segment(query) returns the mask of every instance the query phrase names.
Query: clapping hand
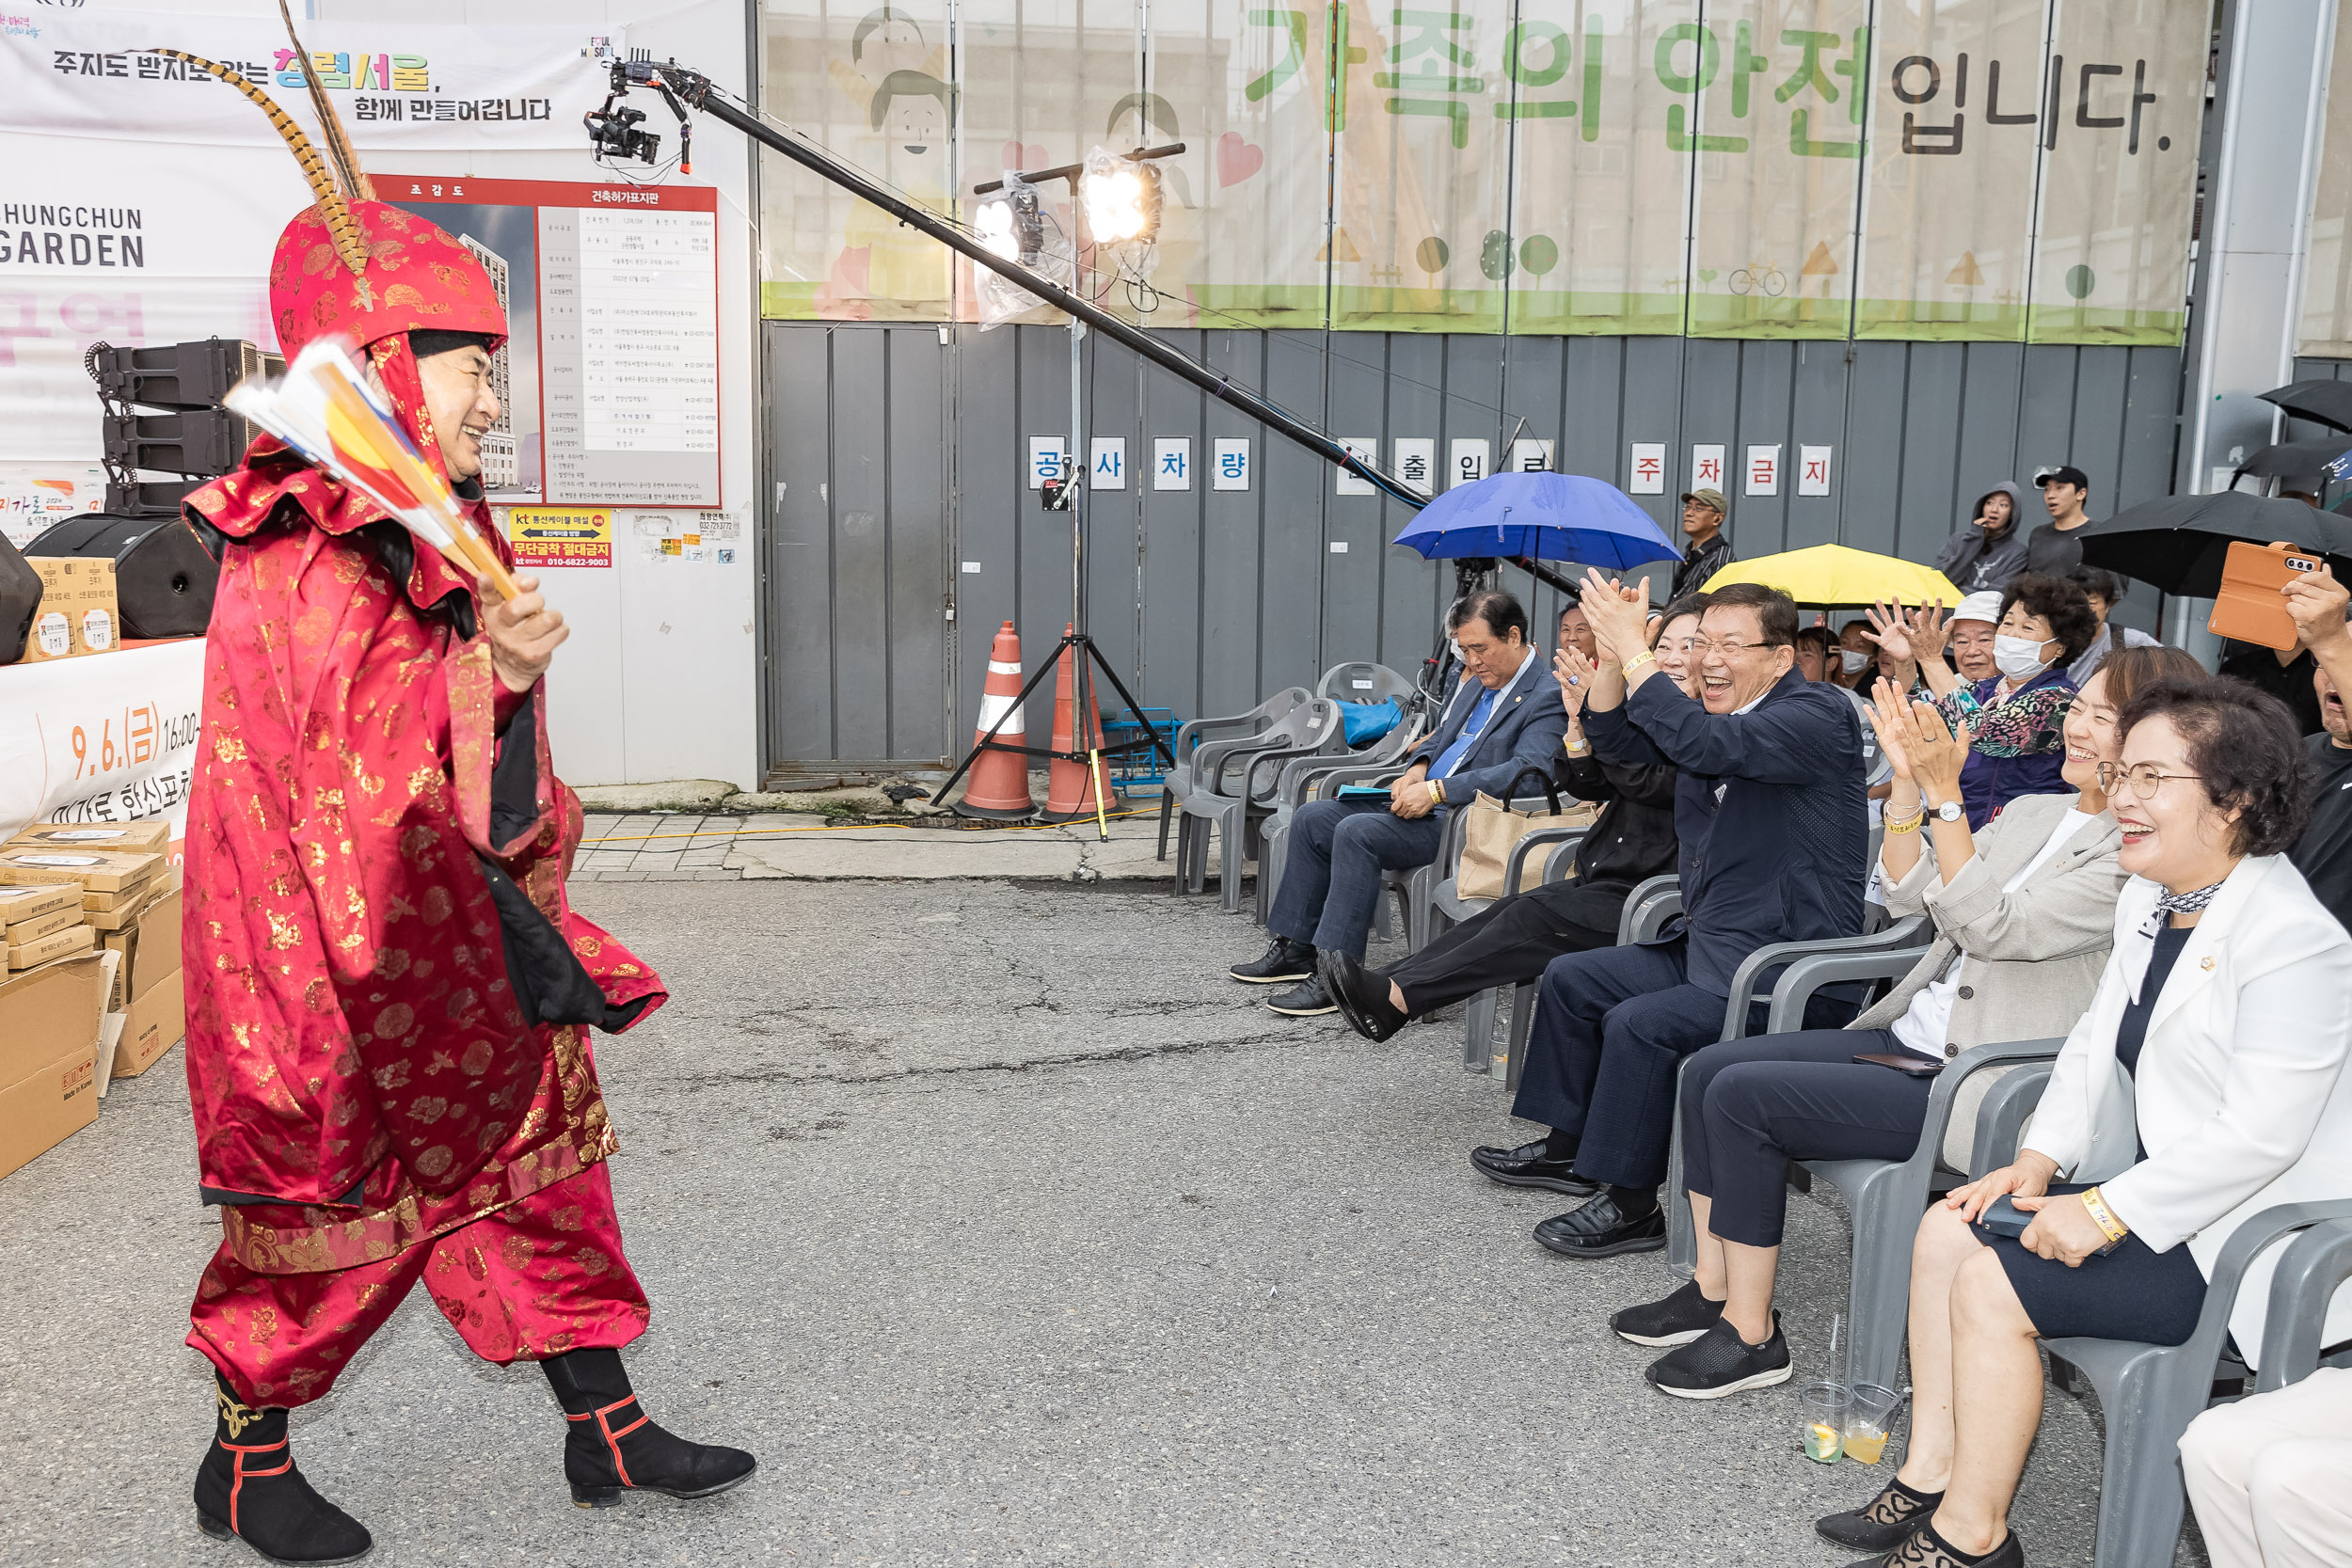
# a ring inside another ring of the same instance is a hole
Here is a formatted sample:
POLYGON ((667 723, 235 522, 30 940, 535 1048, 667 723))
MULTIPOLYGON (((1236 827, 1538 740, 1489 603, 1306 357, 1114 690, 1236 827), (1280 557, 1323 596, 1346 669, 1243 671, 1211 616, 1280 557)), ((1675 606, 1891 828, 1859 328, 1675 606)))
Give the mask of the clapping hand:
POLYGON ((1576 721, 1592 690, 1597 668, 1572 645, 1563 644, 1554 655, 1554 674, 1560 687, 1564 707, 1571 722, 1576 721))
POLYGON ((1914 777, 1905 744, 1911 729, 1903 697, 1893 682, 1883 676, 1876 680, 1867 716, 1882 751, 1898 780, 1911 783, 1914 777))
POLYGON ((1924 797, 1934 802, 1961 800, 1960 776, 1967 758, 1971 737, 1965 721, 1947 731, 1941 711, 1928 703, 1910 704, 1907 726, 1902 741, 1912 773, 1924 797))
POLYGON ((1647 650, 1647 578, 1640 578, 1629 588, 1613 578, 1604 578, 1597 569, 1589 567, 1581 603, 1598 647, 1610 661, 1620 665, 1647 650))

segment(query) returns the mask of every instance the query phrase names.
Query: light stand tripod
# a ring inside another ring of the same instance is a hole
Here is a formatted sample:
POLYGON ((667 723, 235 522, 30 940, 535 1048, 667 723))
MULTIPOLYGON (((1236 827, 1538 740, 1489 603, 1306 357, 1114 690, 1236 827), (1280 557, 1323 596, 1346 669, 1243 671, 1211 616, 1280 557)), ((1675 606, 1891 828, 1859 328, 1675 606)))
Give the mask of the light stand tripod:
MULTIPOLYGON (((1091 467, 1086 423, 1083 346, 1087 322, 1073 312, 1068 321, 1071 419, 1069 443, 1058 485, 1048 483, 1045 499, 1048 510, 1066 508, 1071 515, 1072 620, 1055 651, 1028 679, 1015 702, 998 716, 932 797, 940 802, 985 750, 1007 751, 1086 764, 1100 837, 1107 838, 1105 756, 1148 748, 1157 751, 1172 769, 1176 759, 1089 632, 1086 547, 1089 536, 1089 476, 1091 467), (1010 745, 993 737, 1013 713, 1024 712, 1027 696, 1066 656, 1072 659, 1072 727, 1070 751, 1010 745), (1144 730, 1139 739, 1106 747, 1101 728, 1093 681, 1097 667, 1144 730)), ((1026 182, 1060 178, 1070 182, 1073 225, 1073 263, 1086 238, 1085 199, 1079 182, 1085 165, 1072 165, 1019 176, 1026 182)), ((1127 153, 1126 160, 1137 163, 1184 151, 1182 143, 1127 153)), ((1082 809, 1057 815, 1049 807, 1043 820, 1075 820, 1089 815, 1082 809)), ((975 186, 975 195, 986 195, 1003 188, 1002 180, 975 186)))

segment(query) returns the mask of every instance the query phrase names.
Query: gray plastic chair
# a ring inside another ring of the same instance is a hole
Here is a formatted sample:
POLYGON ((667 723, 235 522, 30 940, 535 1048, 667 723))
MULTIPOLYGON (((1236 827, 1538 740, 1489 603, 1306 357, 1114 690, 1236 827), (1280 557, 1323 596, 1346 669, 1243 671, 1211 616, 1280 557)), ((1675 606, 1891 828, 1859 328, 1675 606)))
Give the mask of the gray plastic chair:
POLYGON ((1314 694, 1341 701, 1375 705, 1394 698, 1406 708, 1419 692, 1414 682, 1388 666, 1373 661, 1350 661, 1336 665, 1323 674, 1314 694))
POLYGON ((2105 1418, 2106 1440, 2094 1568, 2142 1568, 2171 1563, 2179 1540, 2185 1499, 2177 1446, 2189 1422, 2207 1406, 2228 1339, 2228 1323, 2245 1272, 2262 1252, 2280 1239, 2322 1223, 2352 1218, 2352 1199, 2274 1206, 2252 1216, 2229 1236, 2210 1275, 2198 1326, 2187 1342, 2175 1348, 2098 1338, 2060 1338, 2044 1341, 2049 1353, 2078 1370, 2095 1387, 2105 1418))
POLYGON ((1322 753, 1341 728, 1342 717, 1334 700, 1316 698, 1291 711, 1270 729, 1249 738, 1204 744, 1196 754, 1190 790, 1177 805, 1180 819, 1178 889, 1189 893, 1200 892, 1205 884, 1210 830, 1220 834, 1218 884, 1221 906, 1229 912, 1240 909, 1240 880, 1249 853, 1249 830, 1253 814, 1261 818, 1273 811, 1273 792, 1282 761, 1322 753))
POLYGON ((2336 1293, 2352 1276, 2352 1219, 2339 1219, 2313 1225, 2292 1243, 2273 1274, 2255 1392, 2267 1392, 2300 1381, 2323 1364, 2352 1369, 2352 1347, 2324 1358, 2320 1355, 2328 1309, 2336 1293))
MULTIPOLYGON (((1503 988, 1490 988, 1472 996, 1466 1008, 1464 1069, 1496 1076, 1499 1068, 1509 1087, 1518 1087, 1534 979, 1512 987, 1514 1008, 1504 1053, 1498 1059, 1493 1050, 1493 1033, 1503 988)), ((1572 873, 1575 848, 1590 830, 1591 824, 1545 827, 1531 831, 1515 845, 1504 869, 1504 886, 1510 894, 1564 880, 1572 873), (1532 885, 1525 878, 1527 863, 1540 849, 1545 855, 1541 872, 1532 885)))
MULTIPOLYGON (((1903 973, 1931 942, 1932 931, 1925 916, 1911 916, 1875 933, 1842 939, 1768 944, 1752 952, 1734 973, 1719 1041, 1738 1039, 1747 1036, 1754 1002, 1775 999, 1778 988, 1789 979, 1786 968, 1774 983, 1774 991, 1758 994, 1765 971, 1780 966, 1793 967, 1797 959, 1816 957, 1883 958, 1891 962, 1897 954, 1909 954, 1903 973)), ((1692 1058, 1686 1056, 1677 1070, 1676 1106, 1671 1132, 1666 1189, 1662 1198, 1668 1213, 1668 1260, 1675 1269, 1688 1270, 1695 1267, 1695 1235, 1684 1183, 1680 1106, 1682 1078, 1692 1058)), ((1768 1030, 1798 1027, 1771 1019, 1768 1011, 1768 1030)), ((1801 1021, 1804 1009, 1800 1004, 1793 1016, 1801 1021)))
POLYGON ((1183 825, 1175 810, 1193 790, 1195 752, 1198 746, 1213 741, 1245 740, 1260 736, 1297 707, 1312 700, 1306 688, 1294 686, 1280 690, 1245 714, 1191 721, 1180 726, 1171 749, 1175 760, 1163 784, 1156 859, 1167 860, 1171 820, 1183 825))

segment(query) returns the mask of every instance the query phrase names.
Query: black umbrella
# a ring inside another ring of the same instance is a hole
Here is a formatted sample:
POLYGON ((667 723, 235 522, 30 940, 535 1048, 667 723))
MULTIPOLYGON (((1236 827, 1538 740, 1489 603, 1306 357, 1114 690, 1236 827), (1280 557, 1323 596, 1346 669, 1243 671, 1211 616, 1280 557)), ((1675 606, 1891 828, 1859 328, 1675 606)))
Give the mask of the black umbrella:
POLYGON ((2294 416, 2352 433, 2352 382, 2313 379, 2299 381, 2258 395, 2294 416))
POLYGON ((2139 503, 2081 531, 2082 562, 2146 582, 2168 594, 2212 598, 2217 592, 2229 544, 2241 540, 2262 545, 2281 541, 2329 560, 2339 577, 2352 578, 2352 519, 2320 511, 2302 501, 2260 497, 2249 492, 2233 491, 2213 494, 2172 496, 2139 503))
POLYGON ((2329 483, 2342 477, 2343 460, 2352 456, 2352 434, 2275 444, 2258 450, 2235 470, 2237 475, 2262 478, 2300 479, 2326 478, 2329 483))

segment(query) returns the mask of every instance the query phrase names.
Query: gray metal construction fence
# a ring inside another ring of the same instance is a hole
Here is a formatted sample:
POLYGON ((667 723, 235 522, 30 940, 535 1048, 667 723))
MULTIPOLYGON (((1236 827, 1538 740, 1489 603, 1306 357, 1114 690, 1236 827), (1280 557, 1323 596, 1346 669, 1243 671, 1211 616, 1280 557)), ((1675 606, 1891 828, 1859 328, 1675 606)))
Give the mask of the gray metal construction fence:
MULTIPOLYGON (((1831 494, 1801 497, 1791 470, 1769 498, 1729 484, 1731 542, 1743 559, 1832 541, 1926 561, 1994 483, 2069 462, 2091 476, 2093 516, 2169 489, 2181 371, 2178 349, 1971 343, 1527 337, 1216 330, 1168 332, 1170 341, 1340 437, 1376 439, 1385 464, 1399 437, 1484 437, 1499 464, 1512 437, 1553 441, 1555 467, 1627 483, 1631 443, 1664 443, 1667 493, 1638 498, 1671 531, 1695 444, 1723 445, 1735 479, 1747 446, 1778 444, 1790 469, 1803 445, 1832 448, 1831 494)), ((1069 420, 1068 336, 1058 328, 766 323, 765 757, 776 776, 937 767, 969 744, 993 632, 1013 620, 1032 670, 1070 615, 1069 517, 1045 512, 1027 482, 1030 438, 1066 436, 1069 420)), ((1406 511, 1376 496, 1337 495, 1332 468, 1119 347, 1095 339, 1086 344, 1089 436, 1125 437, 1130 487, 1090 494, 1090 630, 1140 700, 1187 718, 1240 710, 1343 659, 1374 657, 1407 672, 1431 650, 1453 569, 1390 544, 1406 511), (1152 442, 1189 437, 1196 473, 1187 491, 1151 489, 1152 442), (1250 440, 1250 489, 1207 487, 1214 441, 1250 440)), ((1540 639, 1549 643, 1556 594, 1534 595, 1540 639)), ((2153 627, 2156 600, 2137 595, 2124 619, 2153 627)))

